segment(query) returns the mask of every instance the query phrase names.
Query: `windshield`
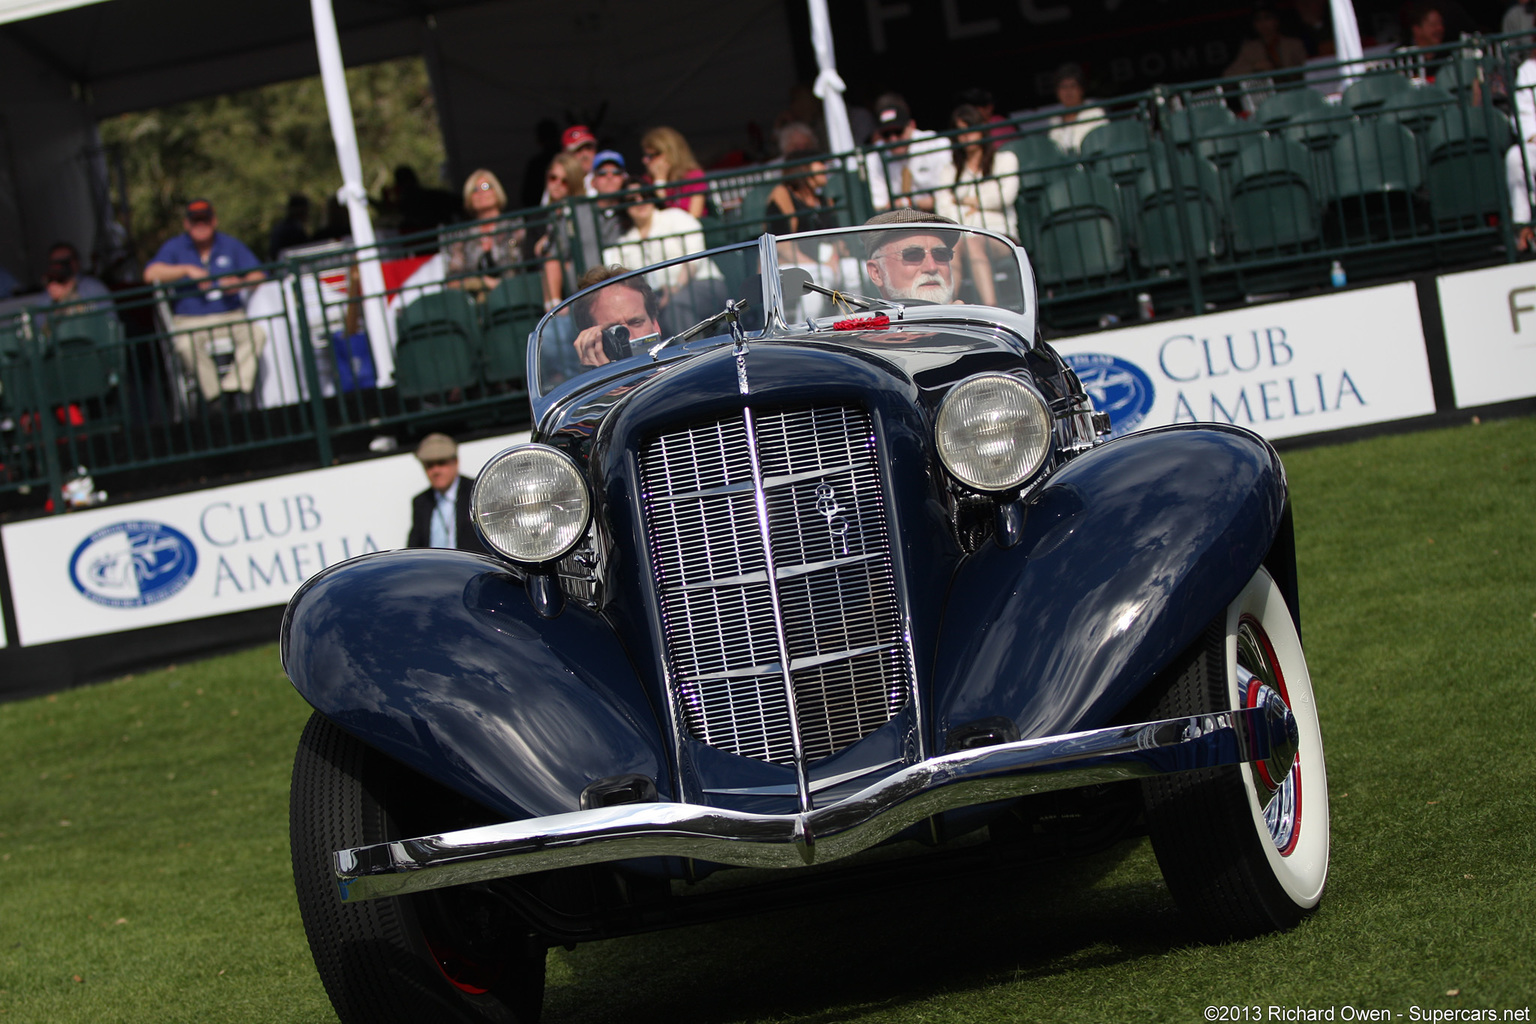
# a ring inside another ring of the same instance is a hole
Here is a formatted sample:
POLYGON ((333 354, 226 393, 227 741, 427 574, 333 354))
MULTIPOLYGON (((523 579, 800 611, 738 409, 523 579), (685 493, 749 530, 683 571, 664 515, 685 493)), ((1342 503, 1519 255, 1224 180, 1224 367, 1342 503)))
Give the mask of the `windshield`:
POLYGON ((771 323, 822 331, 851 316, 884 313, 895 319, 931 317, 941 307, 960 303, 989 306, 1024 316, 1034 286, 1021 250, 1003 239, 950 224, 910 223, 785 235, 776 239, 770 254, 774 266, 762 267, 762 249, 756 241, 643 268, 610 263, 597 283, 561 305, 540 324, 536 343, 534 398, 543 397, 569 380, 603 366, 720 344, 729 339, 733 319, 746 335, 762 332, 771 323))

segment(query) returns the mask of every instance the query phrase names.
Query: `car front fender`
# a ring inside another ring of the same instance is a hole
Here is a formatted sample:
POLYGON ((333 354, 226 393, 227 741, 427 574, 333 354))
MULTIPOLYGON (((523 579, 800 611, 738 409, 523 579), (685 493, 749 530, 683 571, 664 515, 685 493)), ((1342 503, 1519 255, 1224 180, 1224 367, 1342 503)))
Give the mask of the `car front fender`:
POLYGON ((446 550, 385 551, 339 564, 312 578, 290 601, 282 628, 283 665, 297 690, 321 714, 374 748, 487 807, 518 819, 577 811, 582 790, 595 780, 639 774, 655 781, 661 799, 670 799, 671 783, 660 727, 627 655, 607 624, 588 610, 571 604, 555 619, 541 619, 528 600, 523 582, 492 558, 446 550))
POLYGON ((1203 424, 1163 428, 1126 436, 1079 456, 1053 476, 1030 503, 1018 544, 1004 548, 990 541, 964 562, 955 576, 940 635, 934 671, 934 721, 940 751, 953 729, 1000 718, 1011 720, 1022 737, 1054 735, 1113 723, 1152 678, 1234 598, 1269 554, 1289 522, 1285 476, 1279 458, 1266 441, 1240 428, 1203 424))

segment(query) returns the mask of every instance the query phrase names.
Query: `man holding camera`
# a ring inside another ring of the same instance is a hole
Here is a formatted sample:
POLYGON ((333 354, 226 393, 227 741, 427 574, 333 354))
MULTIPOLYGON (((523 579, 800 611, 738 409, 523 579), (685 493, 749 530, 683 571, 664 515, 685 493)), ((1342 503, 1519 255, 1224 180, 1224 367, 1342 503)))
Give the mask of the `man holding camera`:
POLYGON ((49 314, 67 315, 82 314, 110 308, 110 291, 103 282, 93 276, 80 273, 81 257, 75 245, 61 240, 50 247, 44 277, 44 290, 35 301, 35 306, 42 310, 34 319, 41 326, 45 325, 49 314))

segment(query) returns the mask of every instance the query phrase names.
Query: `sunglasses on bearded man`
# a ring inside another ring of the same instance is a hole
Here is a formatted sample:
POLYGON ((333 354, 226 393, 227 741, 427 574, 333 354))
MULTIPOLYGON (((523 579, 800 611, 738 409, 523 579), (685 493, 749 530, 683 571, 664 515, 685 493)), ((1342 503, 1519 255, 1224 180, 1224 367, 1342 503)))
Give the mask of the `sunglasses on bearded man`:
POLYGON ((903 263, 910 265, 918 265, 924 262, 925 256, 930 255, 936 263, 947 264, 953 260, 955 253, 954 248, 947 246, 936 246, 929 249, 915 245, 902 248, 893 253, 885 253, 884 256, 899 256, 903 263))

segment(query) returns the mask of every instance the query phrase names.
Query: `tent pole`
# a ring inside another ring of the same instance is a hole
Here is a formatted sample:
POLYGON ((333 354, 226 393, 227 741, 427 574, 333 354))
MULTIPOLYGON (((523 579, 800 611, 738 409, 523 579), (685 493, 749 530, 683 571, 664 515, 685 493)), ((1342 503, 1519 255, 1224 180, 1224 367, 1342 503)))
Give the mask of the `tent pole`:
POLYGON ((1357 62, 1341 65, 1342 80, 1339 87, 1341 92, 1349 86, 1364 69, 1361 63, 1363 52, 1356 15, 1352 0, 1330 0, 1331 15, 1335 45, 1335 59, 1341 62, 1357 62))
POLYGON ((832 33, 826 0, 808 0, 812 39, 819 71, 812 91, 823 101, 829 153, 849 153, 856 147, 843 97, 845 85, 837 73, 832 33))
POLYGON ((336 195, 348 208, 354 246, 360 255, 359 270, 364 298, 363 313, 379 386, 386 386, 393 381, 393 355, 383 276, 374 234, 367 207, 367 193, 362 183, 362 170, 337 30, 331 0, 311 0, 317 50, 332 133, 343 182, 336 195))

